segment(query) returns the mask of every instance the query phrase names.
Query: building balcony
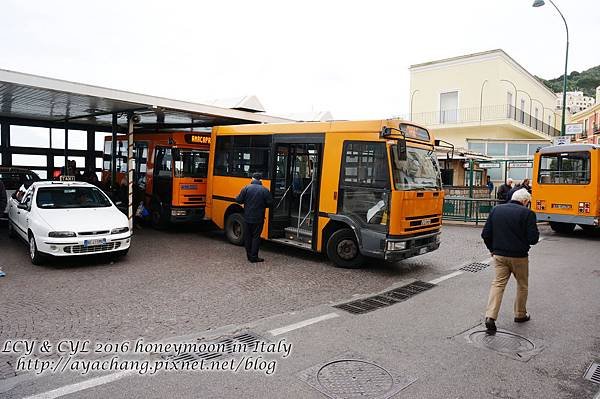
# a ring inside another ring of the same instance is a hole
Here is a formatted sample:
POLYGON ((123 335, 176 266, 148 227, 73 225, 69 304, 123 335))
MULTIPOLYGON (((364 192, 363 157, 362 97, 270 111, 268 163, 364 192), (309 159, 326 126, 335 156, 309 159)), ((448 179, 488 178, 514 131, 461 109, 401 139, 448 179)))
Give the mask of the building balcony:
POLYGON ((519 125, 536 132, 551 137, 560 135, 560 130, 534 117, 528 113, 511 105, 506 104, 504 105, 496 105, 481 107, 462 108, 451 110, 420 113, 413 113, 411 119, 412 121, 428 127, 435 128, 454 127, 463 126, 488 125, 496 123, 509 123, 519 125))

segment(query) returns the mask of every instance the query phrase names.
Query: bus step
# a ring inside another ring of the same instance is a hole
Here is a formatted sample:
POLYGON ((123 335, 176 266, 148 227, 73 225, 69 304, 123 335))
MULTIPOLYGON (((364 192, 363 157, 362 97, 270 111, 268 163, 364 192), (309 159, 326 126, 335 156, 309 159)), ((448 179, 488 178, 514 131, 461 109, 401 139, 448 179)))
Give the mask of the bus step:
POLYGON ((290 226, 284 229, 286 239, 298 241, 310 244, 312 241, 312 230, 305 229, 301 228, 299 229, 290 226))
POLYGON ((287 245, 304 249, 311 249, 311 244, 294 240, 290 240, 285 238, 273 238, 275 239, 271 239, 271 241, 287 245))

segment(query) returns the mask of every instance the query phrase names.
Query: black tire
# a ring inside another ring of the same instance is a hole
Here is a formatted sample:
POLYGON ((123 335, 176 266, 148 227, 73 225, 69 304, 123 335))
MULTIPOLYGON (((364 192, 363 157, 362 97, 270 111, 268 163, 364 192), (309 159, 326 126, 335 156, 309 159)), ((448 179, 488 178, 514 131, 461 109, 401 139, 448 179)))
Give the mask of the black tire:
POLYGON ((549 222, 550 226, 553 231, 560 234, 569 234, 573 232, 575 228, 576 224, 571 223, 549 222))
POLYGON ((113 252, 112 254, 111 252, 111 258, 116 259, 114 260, 123 258, 128 255, 129 248, 126 248, 128 249, 113 252))
POLYGON ((327 243, 327 254, 330 260, 338 267, 352 269, 360 268, 364 265, 365 257, 360 253, 358 244, 354 232, 348 228, 344 228, 334 232, 330 237, 327 243))
POLYGON ((29 247, 30 257, 32 264, 37 265, 41 265, 44 261, 45 260, 42 254, 38 251, 36 242, 34 237, 33 234, 29 234, 29 238, 28 239, 29 243, 29 247))
POLYGON ((160 204, 156 204, 156 205, 152 207, 151 216, 151 223, 152 227, 158 230, 163 230, 167 228, 168 222, 164 210, 160 204))
POLYGON ((245 224, 241 213, 231 213, 227 218, 225 222, 225 236, 229 242, 235 245, 242 246, 244 243, 245 224))
POLYGON ((15 230, 13 225, 9 219, 7 228, 8 230, 8 237, 12 239, 17 238, 17 234, 15 230))

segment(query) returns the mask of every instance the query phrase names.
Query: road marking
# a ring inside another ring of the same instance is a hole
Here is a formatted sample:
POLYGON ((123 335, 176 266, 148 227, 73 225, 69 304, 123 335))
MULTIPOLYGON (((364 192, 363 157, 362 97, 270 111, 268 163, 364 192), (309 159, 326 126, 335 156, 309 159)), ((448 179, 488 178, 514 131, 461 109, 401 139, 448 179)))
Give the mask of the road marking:
POLYGON ((460 275, 464 273, 465 272, 461 270, 457 270, 457 271, 430 281, 428 282, 432 284, 437 284, 441 282, 456 276, 460 275))
POLYGON ((276 336, 310 325, 326 320, 338 317, 340 315, 334 312, 313 318, 309 319, 296 323, 269 331, 272 336, 276 336))
POLYGON ((125 371, 123 372, 115 373, 100 377, 94 378, 74 384, 68 385, 43 393, 26 397, 25 399, 52 399, 101 385, 102 385, 116 381, 126 376, 135 373, 132 371, 125 371))

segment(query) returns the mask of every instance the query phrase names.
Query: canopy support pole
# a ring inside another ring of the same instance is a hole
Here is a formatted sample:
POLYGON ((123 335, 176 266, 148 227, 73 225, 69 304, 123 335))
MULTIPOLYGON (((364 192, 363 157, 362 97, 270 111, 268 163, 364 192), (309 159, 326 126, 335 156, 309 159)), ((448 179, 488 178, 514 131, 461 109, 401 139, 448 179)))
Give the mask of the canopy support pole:
POLYGON ((128 159, 127 163, 128 179, 127 178, 128 186, 128 211, 129 229, 131 233, 133 230, 133 193, 134 167, 133 148, 134 144, 133 137, 133 128, 134 126, 133 115, 131 112, 128 116, 128 133, 127 137, 128 145, 128 159))
POLYGON ((111 134, 112 132, 111 143, 111 157, 110 165, 111 174, 110 185, 110 189, 113 193, 116 189, 116 182, 117 178, 116 165, 116 159, 117 137, 117 128, 118 128, 117 124, 118 118, 116 113, 112 113, 112 127, 111 134))

